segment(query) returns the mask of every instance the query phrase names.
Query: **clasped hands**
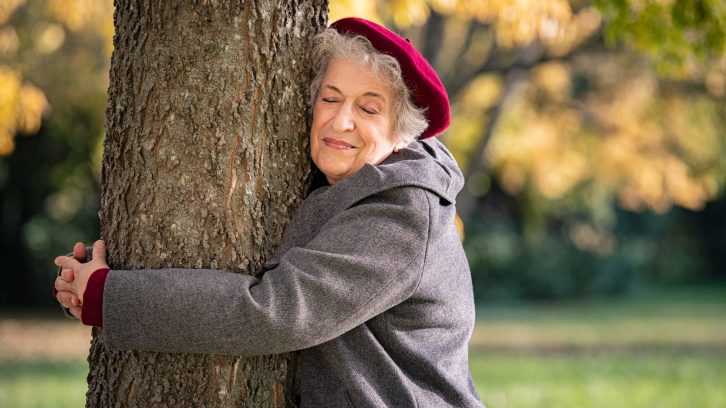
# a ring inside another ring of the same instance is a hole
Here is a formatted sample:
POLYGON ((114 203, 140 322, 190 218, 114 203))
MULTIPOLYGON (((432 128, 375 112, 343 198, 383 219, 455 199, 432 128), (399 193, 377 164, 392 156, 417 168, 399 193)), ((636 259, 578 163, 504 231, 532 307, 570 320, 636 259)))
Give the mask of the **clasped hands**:
POLYGON ((103 240, 98 240, 93 245, 92 260, 88 262, 80 262, 87 258, 86 248, 84 244, 80 242, 76 243, 73 250, 73 256, 60 256, 55 258, 54 263, 61 268, 61 274, 55 279, 54 287, 57 292, 55 297, 63 307, 69 309, 71 314, 76 318, 81 319, 81 313, 84 295, 89 278, 97 269, 108 268, 106 261, 106 247, 103 240))

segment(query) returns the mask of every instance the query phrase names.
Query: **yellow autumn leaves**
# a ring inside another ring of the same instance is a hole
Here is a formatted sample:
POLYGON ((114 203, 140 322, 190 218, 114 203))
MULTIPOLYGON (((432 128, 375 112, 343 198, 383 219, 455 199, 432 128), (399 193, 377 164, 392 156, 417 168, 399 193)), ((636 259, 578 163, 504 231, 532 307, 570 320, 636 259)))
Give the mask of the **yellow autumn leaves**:
POLYGON ((719 193, 724 137, 716 125, 720 120, 717 106, 707 97, 669 90, 641 68, 602 61, 590 61, 601 72, 591 72, 592 79, 605 81, 597 91, 587 95, 585 106, 562 98, 571 93, 571 74, 563 64, 553 63, 544 65, 535 70, 529 83, 521 91, 525 94, 505 114, 486 154, 487 160, 499 171, 501 184, 511 194, 518 194, 531 183, 538 193, 549 199, 563 198, 585 184, 592 194, 603 193, 616 195, 620 205, 631 210, 648 209, 657 212, 665 212, 674 204, 697 211, 719 193), (542 98, 546 101, 544 105, 536 105, 542 98))
MULTIPOLYGON (((500 45, 513 47, 530 43, 536 39, 546 43, 571 41, 577 34, 577 29, 581 30, 593 25, 592 18, 599 18, 598 13, 585 13, 575 17, 567 0, 394 0, 386 2, 386 7, 377 9, 375 1, 333 0, 330 4, 330 21, 349 16, 359 16, 380 22, 385 18, 392 20, 398 27, 405 28, 414 25, 422 25, 428 18, 432 9, 442 14, 491 22, 497 25, 497 39, 500 45)), ((596 27, 600 21, 595 21, 596 27)))
POLYGON ((0 65, 0 156, 8 155, 14 150, 14 138, 16 133, 22 133, 31 134, 37 132, 40 127, 41 117, 48 107, 48 103, 42 91, 30 83, 23 83, 19 73, 9 67, 0 65))
MULTIPOLYGON (((16 133, 35 133, 39 129, 41 116, 48 106, 47 101, 41 90, 29 83, 23 81, 20 71, 0 62, 0 157, 12 152, 14 148, 14 138, 16 133)), ((0 3, 0 57, 5 58, 15 53, 18 47, 18 39, 15 30, 11 27, 5 25, 7 20, 17 7, 24 2, 20 0, 7 0, 0 3)))
POLYGON ((567 55, 602 28, 603 20, 599 11, 586 2, 579 2, 576 11, 567 0, 394 0, 376 9, 373 2, 331 1, 331 20, 351 14, 395 22, 399 28, 424 25, 432 9, 466 26, 472 20, 492 24, 497 48, 511 50, 537 43, 554 61, 538 64, 524 75, 509 94, 483 157, 471 157, 478 142, 492 118, 492 108, 505 98, 503 88, 507 72, 486 72, 472 79, 459 95, 452 95, 454 121, 444 138, 465 170, 476 160, 483 160, 486 170, 472 173, 466 187, 475 195, 486 194, 493 175, 509 194, 520 196, 526 189, 548 200, 566 199, 576 194, 596 195, 601 204, 614 197, 622 207, 633 210, 667 211, 673 204, 694 210, 701 209, 707 201, 717 196, 724 183, 722 159, 726 145, 717 100, 724 97, 726 86, 726 57, 720 65, 688 64, 678 70, 680 77, 663 80, 651 65, 626 49, 587 53, 561 62, 555 57, 567 55), (668 81, 705 88, 707 92, 667 88, 668 81), (588 81, 586 95, 574 96, 577 81, 588 81))
POLYGON ((56 52, 66 41, 66 30, 79 31, 89 26, 106 39, 107 55, 110 55, 113 30, 110 2, 90 0, 54 0, 40 1, 18 0, 1 0, 0 5, 0 157, 13 153, 17 134, 34 134, 39 130, 43 115, 49 111, 50 105, 43 91, 27 78, 25 62, 56 52), (12 18, 14 13, 21 7, 32 9, 40 8, 43 18, 37 19, 29 26, 16 27, 12 18), (21 45, 20 36, 27 42, 21 45), (23 57, 18 54, 23 51, 23 57), (20 29, 24 30, 21 35, 20 29))
MULTIPOLYGON (((393 21, 399 29, 415 31, 436 11, 447 19, 447 29, 438 59, 445 74, 462 76, 459 66, 473 66, 495 47, 509 52, 536 42, 554 61, 537 65, 519 81, 503 107, 483 158, 471 157, 491 117, 491 109, 501 101, 507 71, 489 72, 473 76, 460 93, 452 96, 454 123, 444 138, 465 170, 473 160, 483 160, 486 167, 470 176, 469 189, 477 195, 485 194, 494 177, 508 193, 516 195, 528 189, 548 200, 564 199, 585 188, 589 194, 616 198, 624 208, 665 211, 673 204, 696 210, 718 194, 724 183, 722 157, 724 153, 723 120, 714 100, 726 96, 726 58, 718 65, 686 64, 681 77, 706 90, 698 92, 668 88, 653 70, 622 50, 597 53, 557 62, 602 28, 603 18, 598 10, 581 1, 576 9, 566 0, 409 0, 375 1, 331 0, 330 21, 350 15, 381 21, 393 21), (494 28, 472 43, 471 53, 459 55, 453 44, 465 36, 465 29, 472 20, 494 28), (585 96, 572 97, 582 78, 592 82, 585 96), (458 24, 463 27, 458 31, 448 29, 458 24)), ((16 135, 37 133, 43 116, 50 108, 46 95, 30 79, 19 53, 29 49, 36 57, 61 55, 62 47, 75 34, 88 29, 104 40, 106 55, 110 55, 113 30, 110 1, 82 0, 5 0, 0 3, 0 156, 12 153, 16 135), (14 25, 13 15, 18 7, 32 7, 41 17, 23 27, 14 25)))

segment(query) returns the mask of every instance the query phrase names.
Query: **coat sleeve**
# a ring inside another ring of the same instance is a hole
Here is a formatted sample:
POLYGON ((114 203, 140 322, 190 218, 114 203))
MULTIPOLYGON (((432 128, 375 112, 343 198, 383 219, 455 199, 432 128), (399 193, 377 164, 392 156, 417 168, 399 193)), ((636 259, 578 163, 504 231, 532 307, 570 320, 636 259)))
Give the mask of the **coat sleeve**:
POLYGON ((405 300, 412 294, 420 281, 429 231, 428 201, 421 189, 414 194, 404 194, 393 200, 382 200, 374 196, 338 214, 324 225, 313 239, 304 247, 294 247, 283 255, 278 266, 268 271, 259 279, 252 276, 205 269, 178 269, 110 271, 106 280, 103 298, 103 332, 109 349, 132 349, 168 352, 255 355, 287 352, 317 345, 336 337, 405 300))

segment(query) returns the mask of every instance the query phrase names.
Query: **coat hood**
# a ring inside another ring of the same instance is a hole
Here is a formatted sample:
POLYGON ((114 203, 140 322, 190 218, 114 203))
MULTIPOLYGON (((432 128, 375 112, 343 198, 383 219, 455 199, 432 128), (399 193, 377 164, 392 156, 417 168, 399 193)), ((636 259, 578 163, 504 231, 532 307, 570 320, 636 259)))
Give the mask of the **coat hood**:
POLYGON ((366 164, 356 173, 343 179, 332 185, 317 188, 304 200, 288 226, 282 240, 275 252, 264 265, 267 270, 276 266, 284 253, 294 246, 304 246, 313 237, 317 235, 317 230, 338 214, 367 198, 393 188, 411 186, 425 189, 438 196, 443 205, 454 205, 456 196, 463 186, 463 176, 450 152, 437 139, 431 138, 414 142, 410 146, 391 155, 378 165, 366 164))
POLYGON ((456 196, 462 188, 464 183, 464 178, 454 158, 442 143, 435 139, 417 140, 409 146, 391 155, 378 165, 367 164, 356 173, 338 182, 332 186, 321 188, 319 192, 323 194, 330 193, 337 189, 336 198, 344 198, 343 202, 339 203, 343 208, 347 207, 367 197, 392 188, 407 186, 414 186, 426 189, 434 193, 449 204, 455 203, 456 196))

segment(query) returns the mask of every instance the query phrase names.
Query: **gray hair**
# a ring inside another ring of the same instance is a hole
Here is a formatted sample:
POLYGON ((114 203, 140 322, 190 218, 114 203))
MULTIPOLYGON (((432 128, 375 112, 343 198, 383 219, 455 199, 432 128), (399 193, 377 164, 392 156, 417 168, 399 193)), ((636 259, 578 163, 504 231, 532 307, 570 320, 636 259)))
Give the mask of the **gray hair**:
POLYGON ((333 59, 345 59, 359 61, 364 64, 368 64, 376 75, 391 88, 394 98, 392 105, 392 110, 394 122, 394 133, 397 141, 407 146, 415 140, 428 126, 424 111, 413 103, 410 92, 404 82, 399 62, 392 56, 378 51, 373 47, 369 40, 360 35, 352 36, 340 34, 334 29, 328 28, 314 37, 315 44, 313 50, 313 77, 310 87, 310 104, 314 105, 319 93, 328 63, 333 59))

